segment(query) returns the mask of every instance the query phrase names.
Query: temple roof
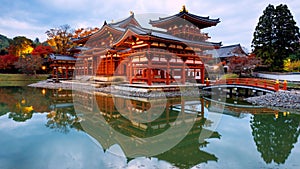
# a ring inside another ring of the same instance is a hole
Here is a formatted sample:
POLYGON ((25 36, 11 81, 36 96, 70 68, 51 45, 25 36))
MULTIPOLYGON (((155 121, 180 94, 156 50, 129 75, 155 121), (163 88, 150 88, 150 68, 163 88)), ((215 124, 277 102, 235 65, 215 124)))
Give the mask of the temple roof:
POLYGON ((64 55, 54 54, 50 54, 49 56, 51 60, 56 60, 71 61, 76 61, 77 59, 72 56, 64 55))
POLYGON ((236 56, 247 56, 247 52, 243 50, 243 49, 240 44, 233 44, 235 45, 224 46, 220 48, 215 50, 216 51, 207 51, 208 54, 213 54, 213 57, 224 58, 236 56))
POLYGON ((116 44, 123 40, 126 38, 126 34, 130 31, 137 35, 142 35, 147 36, 154 37, 166 40, 170 40, 179 42, 184 43, 187 45, 190 44, 202 45, 209 46, 220 46, 221 44, 222 43, 218 43, 203 41, 197 41, 189 40, 174 36, 165 32, 156 30, 139 27, 133 25, 129 25, 127 29, 123 34, 116 42, 115 44, 116 44))
POLYGON ((76 43, 82 42, 84 43, 90 39, 88 38, 95 37, 103 32, 104 29, 107 28, 113 29, 120 32, 124 32, 126 31, 126 27, 130 26, 128 25, 133 25, 141 27, 141 26, 135 18, 134 15, 134 13, 130 13, 132 14, 128 17, 120 21, 113 23, 106 24, 108 23, 105 20, 103 26, 98 31, 88 35, 84 37, 75 38, 71 39, 74 41, 72 42, 78 42, 76 43))
MULTIPOLYGON (((88 36, 77 39, 74 41, 80 41, 79 39, 81 39, 82 42, 86 43, 90 38, 93 39, 97 39, 101 37, 102 35, 107 34, 107 30, 110 33, 116 33, 114 36, 113 42, 113 46, 118 44, 123 41, 126 40, 127 37, 132 35, 137 36, 142 36, 151 39, 155 39, 169 41, 173 41, 176 43, 180 43, 188 45, 186 46, 193 45, 198 45, 213 48, 217 47, 218 49, 221 45, 221 43, 217 43, 205 41, 198 41, 190 40, 178 37, 178 36, 171 35, 170 33, 163 31, 156 30, 145 28, 142 27, 135 18, 134 13, 130 13, 132 14, 128 17, 120 21, 114 23, 114 22, 110 23, 104 22, 102 28, 93 34, 89 35, 88 36)), ((218 19, 216 20, 209 19, 208 17, 202 17, 198 16, 188 13, 186 9, 185 8, 177 15, 187 16, 200 19, 201 17, 203 24, 205 20, 206 23, 214 24, 216 24, 220 21, 218 19)), ((173 22, 175 21, 171 18, 175 17, 173 16, 169 17, 163 19, 168 21, 169 22, 173 22)), ((157 21, 153 21, 151 22, 155 22, 157 21)))
POLYGON ((217 19, 211 19, 208 17, 204 17, 196 15, 189 13, 186 9, 184 5, 183 8, 179 13, 178 13, 174 15, 162 18, 159 17, 159 20, 150 20, 149 24, 150 24, 155 27, 166 29, 168 29, 172 24, 172 26, 176 24, 176 23, 180 23, 184 21, 186 22, 186 21, 191 23, 198 27, 200 29, 206 28, 208 27, 215 26, 220 22, 219 18, 217 19))
POLYGON ((131 12, 131 15, 125 19, 122 20, 115 23, 111 23, 107 25, 114 27, 115 28, 125 28, 129 26, 127 25, 133 25, 141 27, 141 26, 136 19, 135 20, 134 14, 135 13, 131 12))

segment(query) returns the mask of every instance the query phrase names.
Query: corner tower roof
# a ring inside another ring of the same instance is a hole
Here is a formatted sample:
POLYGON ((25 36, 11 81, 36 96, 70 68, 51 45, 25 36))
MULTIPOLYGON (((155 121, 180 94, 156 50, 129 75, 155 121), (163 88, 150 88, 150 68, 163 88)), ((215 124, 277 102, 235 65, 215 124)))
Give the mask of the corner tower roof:
POLYGON ((153 27, 164 28, 162 29, 167 29, 171 26, 169 25, 174 25, 179 22, 179 23, 183 21, 187 21, 195 25, 200 29, 206 28, 208 27, 215 26, 220 22, 219 18, 217 19, 211 19, 208 17, 204 17, 196 15, 189 13, 185 6, 183 6, 182 10, 178 13, 174 15, 168 17, 160 18, 157 20, 150 20, 149 25, 150 23, 153 27))
POLYGON ((132 12, 130 12, 131 15, 127 18, 122 20, 115 23, 111 23, 107 25, 114 27, 125 28, 129 26, 129 25, 133 25, 141 27, 141 26, 136 19, 135 20, 134 13, 132 12))

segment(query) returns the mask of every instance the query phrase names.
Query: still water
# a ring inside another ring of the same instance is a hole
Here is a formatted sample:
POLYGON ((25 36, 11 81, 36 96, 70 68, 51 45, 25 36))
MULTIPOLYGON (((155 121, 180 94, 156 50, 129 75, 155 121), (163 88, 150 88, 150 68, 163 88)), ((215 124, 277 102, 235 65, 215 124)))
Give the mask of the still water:
POLYGON ((108 95, 55 90, 36 89, 25 87, 0 87, 0 169, 65 169, 142 168, 235 168, 300 168, 300 142, 299 138, 300 130, 300 115, 292 112, 280 112, 272 109, 243 106, 226 106, 200 98, 178 98, 158 100, 148 100, 144 99, 136 100, 108 95))

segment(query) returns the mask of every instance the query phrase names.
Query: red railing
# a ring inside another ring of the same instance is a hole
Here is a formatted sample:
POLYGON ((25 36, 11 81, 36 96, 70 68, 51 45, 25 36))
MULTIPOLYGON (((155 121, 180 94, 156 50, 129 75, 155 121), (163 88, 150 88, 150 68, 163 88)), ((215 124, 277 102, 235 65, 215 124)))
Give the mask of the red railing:
POLYGON ((257 78, 231 78, 229 79, 222 79, 214 81, 212 81, 206 80, 206 84, 207 86, 211 85, 230 84, 235 84, 249 86, 258 87, 276 91, 280 90, 287 90, 287 82, 285 81, 281 82, 277 80, 255 79, 257 78))

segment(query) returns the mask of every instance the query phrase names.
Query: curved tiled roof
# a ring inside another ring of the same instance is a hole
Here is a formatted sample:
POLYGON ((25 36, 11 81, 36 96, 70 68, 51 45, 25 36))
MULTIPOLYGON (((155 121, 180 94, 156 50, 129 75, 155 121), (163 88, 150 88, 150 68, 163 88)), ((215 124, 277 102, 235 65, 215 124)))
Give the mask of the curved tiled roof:
POLYGON ((72 56, 64 55, 54 54, 50 54, 49 56, 51 60, 57 60, 72 61, 77 61, 75 60, 77 59, 72 56))
POLYGON ((210 19, 209 17, 205 17, 196 15, 189 13, 185 10, 182 11, 174 15, 162 18, 160 18, 157 20, 150 20, 149 24, 150 24, 155 27, 164 28, 168 28, 168 25, 173 24, 177 22, 187 21, 195 25, 201 29, 212 26, 216 26, 220 21, 218 17, 218 19, 210 19))
POLYGON ((72 39, 73 42, 86 41, 91 37, 97 34, 102 31, 103 31, 103 28, 108 27, 114 29, 118 31, 123 32, 125 31, 127 26, 133 24, 137 26, 141 27, 141 26, 137 21, 134 16, 134 14, 131 14, 130 16, 122 20, 115 23, 109 23, 108 25, 106 21, 105 21, 102 27, 102 28, 97 31, 93 33, 83 37, 73 38, 72 39))
POLYGON ((115 23, 113 23, 107 24, 110 26, 120 28, 126 28, 129 24, 133 24, 137 26, 141 27, 141 26, 135 18, 133 13, 127 18, 122 20, 115 23))
POLYGON ((243 49, 240 44, 236 44, 234 45, 226 46, 220 47, 222 48, 217 49, 214 51, 206 51, 207 54, 213 54, 213 57, 224 58, 236 56, 247 56, 247 52, 243 50, 243 49))
POLYGON ((222 43, 218 43, 203 41, 196 41, 185 39, 169 34, 165 32, 156 30, 139 27, 138 27, 134 25, 129 25, 127 29, 123 34, 116 42, 115 44, 122 40, 123 39, 125 34, 129 31, 131 31, 138 35, 145 35, 150 36, 167 40, 171 40, 188 44, 195 44, 209 46, 220 46, 221 44, 222 43))

